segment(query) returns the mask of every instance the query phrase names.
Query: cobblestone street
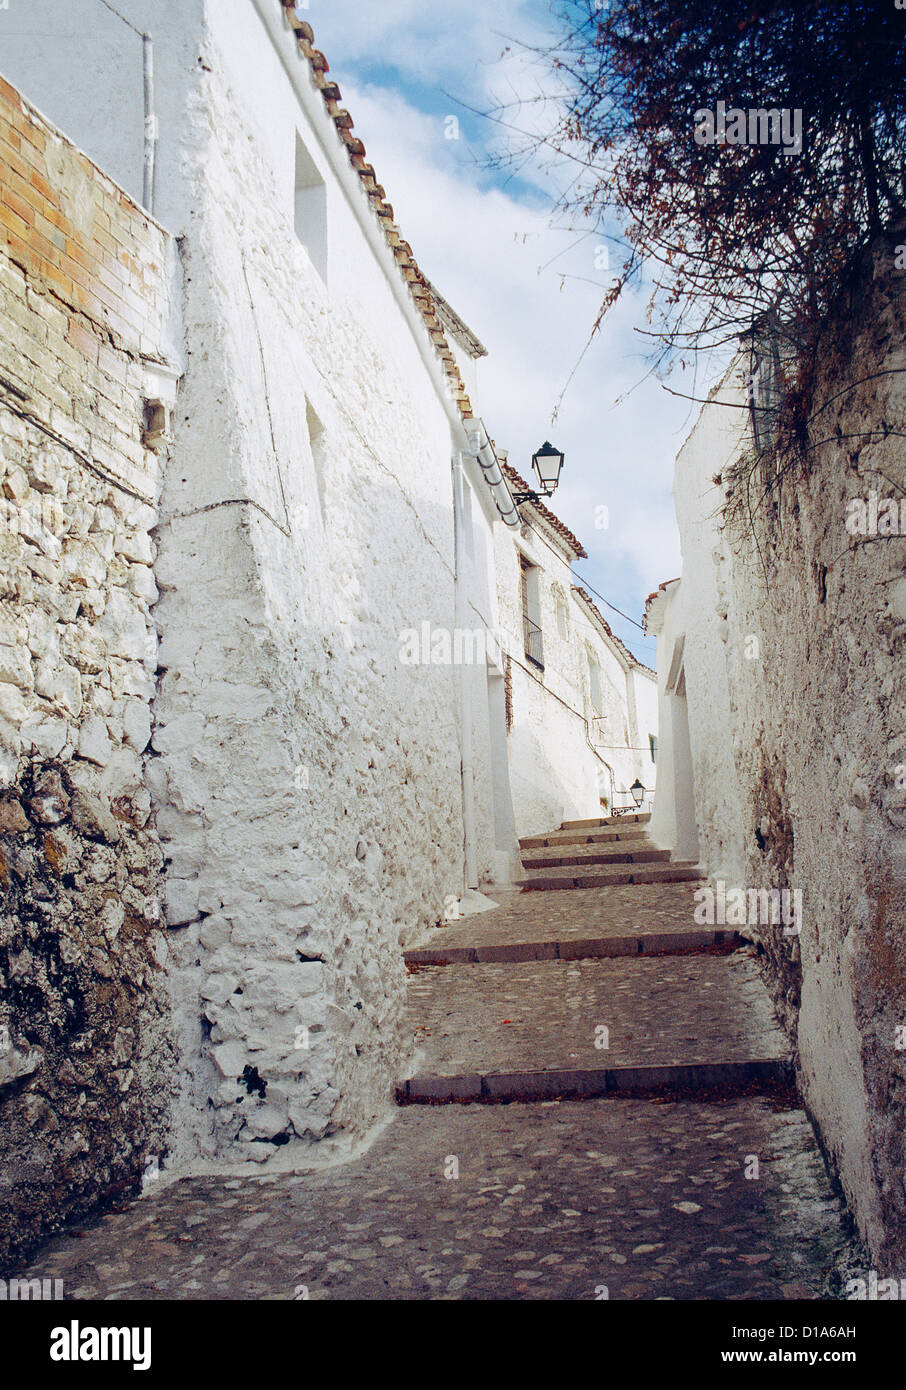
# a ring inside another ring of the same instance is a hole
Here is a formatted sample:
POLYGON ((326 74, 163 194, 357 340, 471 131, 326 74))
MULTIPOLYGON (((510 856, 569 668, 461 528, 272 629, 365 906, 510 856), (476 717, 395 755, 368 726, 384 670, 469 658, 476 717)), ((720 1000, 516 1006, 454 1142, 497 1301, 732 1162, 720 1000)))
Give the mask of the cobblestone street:
POLYGON ((29 1273, 63 1279, 65 1297, 85 1299, 291 1299, 306 1295, 313 1299, 595 1299, 604 1285, 612 1299, 691 1298, 811 1298, 821 1296, 840 1236, 838 1206, 828 1187, 808 1122, 800 1111, 775 1111, 765 1099, 742 1099, 715 1105, 612 1100, 524 1105, 409 1108, 401 1111, 366 1156, 331 1171, 266 1179, 185 1179, 101 1221, 94 1229, 54 1239, 29 1273), (744 1178, 747 1155, 759 1155, 759 1179, 744 1178))
POLYGON ((147 1196, 48 1243, 28 1274, 63 1280, 65 1297, 80 1299, 814 1299, 835 1297, 848 1254, 840 1204, 832 1191, 808 1120, 790 1087, 786 1043, 775 1023, 753 949, 738 939, 707 945, 692 919, 692 884, 680 882, 502 895, 500 907, 436 930, 427 946, 410 953, 410 1021, 417 1052, 417 1072, 401 1089, 401 1101, 477 1098, 511 1104, 409 1104, 398 1108, 365 1154, 327 1169, 276 1175, 189 1177, 151 1185, 147 1196), (475 964, 481 951, 505 947, 512 958, 475 964), (547 941, 546 959, 532 958, 547 941), (611 1078, 595 1090, 594 1076, 611 1078))

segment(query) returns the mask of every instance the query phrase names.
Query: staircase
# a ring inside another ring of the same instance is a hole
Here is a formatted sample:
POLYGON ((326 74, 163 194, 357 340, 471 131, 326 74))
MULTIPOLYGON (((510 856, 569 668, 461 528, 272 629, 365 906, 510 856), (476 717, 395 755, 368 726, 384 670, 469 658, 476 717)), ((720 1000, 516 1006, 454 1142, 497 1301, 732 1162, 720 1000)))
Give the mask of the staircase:
POLYGON ((405 953, 409 982, 409 1016, 418 1056, 414 1072, 398 1088, 399 1104, 535 1102, 608 1096, 705 1099, 779 1092, 788 1094, 792 1073, 788 1046, 774 1018, 752 946, 735 930, 704 928, 695 923, 696 864, 675 862, 647 839, 647 815, 564 823, 557 831, 520 841, 526 875, 516 890, 496 895, 500 907, 436 929, 429 944, 405 953))
POLYGON ((516 883, 524 892, 561 889, 588 889, 639 883, 669 883, 695 880, 701 877, 699 867, 690 861, 672 861, 669 851, 656 848, 649 841, 645 827, 650 818, 647 814, 628 814, 618 818, 564 821, 559 830, 543 836, 530 836, 519 841, 526 876, 516 883))

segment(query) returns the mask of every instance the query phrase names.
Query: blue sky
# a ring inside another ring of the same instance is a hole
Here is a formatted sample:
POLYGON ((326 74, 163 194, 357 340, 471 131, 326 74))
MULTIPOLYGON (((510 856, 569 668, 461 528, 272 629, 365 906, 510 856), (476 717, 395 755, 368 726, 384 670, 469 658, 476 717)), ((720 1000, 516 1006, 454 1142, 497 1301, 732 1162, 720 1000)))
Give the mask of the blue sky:
MULTIPOLYGON (((479 408, 493 437, 525 476, 533 450, 547 437, 567 454, 561 485, 552 505, 590 554, 574 568, 577 575, 638 623, 647 594, 681 571, 671 491, 674 457, 693 421, 690 404, 671 396, 647 374, 646 346, 633 328, 645 325, 645 295, 625 297, 581 359, 603 290, 608 286, 607 245, 594 229, 554 213, 555 196, 575 176, 576 166, 541 156, 519 167, 494 166, 493 155, 520 138, 478 114, 508 104, 507 120, 540 132, 550 127, 555 108, 538 97, 556 90, 549 69, 527 50, 546 46, 560 30, 547 0, 463 0, 450 5, 413 0, 311 0, 297 10, 311 25, 405 235, 423 269, 490 351, 480 365, 479 408), (551 416, 572 372, 555 424, 551 416)), ((655 642, 600 604, 618 636, 642 659, 654 664, 655 642)))

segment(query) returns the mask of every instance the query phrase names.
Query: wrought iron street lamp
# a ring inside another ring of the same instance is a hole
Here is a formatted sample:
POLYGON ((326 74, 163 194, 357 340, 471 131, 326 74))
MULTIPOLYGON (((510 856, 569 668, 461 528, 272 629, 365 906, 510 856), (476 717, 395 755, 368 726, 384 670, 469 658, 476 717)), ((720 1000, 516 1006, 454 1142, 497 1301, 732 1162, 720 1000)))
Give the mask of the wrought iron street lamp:
POLYGON ((533 502, 537 503, 543 497, 550 497, 558 486, 560 473, 564 462, 564 454, 551 445, 548 440, 532 455, 532 466, 539 483, 538 492, 532 490, 512 494, 514 503, 533 502))
POLYGON ((638 778, 637 778, 630 788, 630 792, 637 808, 642 805, 646 791, 645 787, 638 778))

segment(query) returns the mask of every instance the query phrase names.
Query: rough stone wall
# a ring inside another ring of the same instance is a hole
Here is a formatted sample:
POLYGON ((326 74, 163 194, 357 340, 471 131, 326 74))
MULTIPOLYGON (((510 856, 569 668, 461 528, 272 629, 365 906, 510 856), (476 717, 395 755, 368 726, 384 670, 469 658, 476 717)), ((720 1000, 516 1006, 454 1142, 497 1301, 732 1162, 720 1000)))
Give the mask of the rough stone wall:
MULTIPOLYGON (((901 497, 906 489, 906 298, 903 275, 894 269, 894 241, 883 241, 845 291, 823 340, 809 425, 807 465, 793 468, 778 488, 771 454, 753 474, 753 499, 773 483, 751 524, 737 512, 720 530, 706 518, 721 514, 734 464, 750 445, 736 423, 734 447, 703 448, 694 438, 677 461, 677 497, 683 543, 686 666, 703 862, 711 871, 743 885, 801 889, 805 921, 800 936, 784 936, 781 925, 758 927, 779 1012, 797 1043, 803 1092, 877 1263, 886 1276, 906 1273, 906 1151, 904 1147, 906 979, 906 710, 903 642, 906 631, 906 552, 903 534, 852 536, 845 526, 849 498, 901 497), (723 739, 732 750, 720 773, 707 763, 723 739)), ((739 366, 715 394, 722 400, 744 400, 739 366)), ((745 413, 712 405, 704 413, 745 420, 745 413)))
POLYGON ((149 610, 156 597, 151 534, 158 485, 159 461, 141 442, 149 373, 166 349, 171 247, 167 235, 0 80, 0 322, 0 842, 0 1260, 13 1260, 51 1227, 132 1186, 165 1146, 165 1112, 174 1069, 162 970, 167 950, 158 897, 161 856, 142 768, 150 733, 157 648, 149 610))
MULTIPOLYGON (((163 497, 158 568, 161 684, 155 712, 153 785, 168 865, 166 894, 175 1018, 185 1070, 174 1138, 177 1152, 266 1161, 289 1145, 363 1133, 388 1103, 405 1061, 403 944, 442 915, 445 898, 462 890, 462 821, 455 674, 451 667, 402 664, 400 634, 425 622, 453 627, 453 553, 450 424, 443 398, 395 298, 395 261, 379 259, 346 199, 365 195, 343 152, 352 195, 328 166, 322 142, 339 139, 317 96, 321 125, 312 126, 252 5, 212 5, 198 65, 186 77, 184 163, 178 172, 192 220, 184 242, 188 368, 174 423, 174 460, 163 497), (327 185, 327 280, 319 275, 293 228, 293 175, 297 130, 327 185)), ((290 71, 312 80, 285 34, 290 71)))

